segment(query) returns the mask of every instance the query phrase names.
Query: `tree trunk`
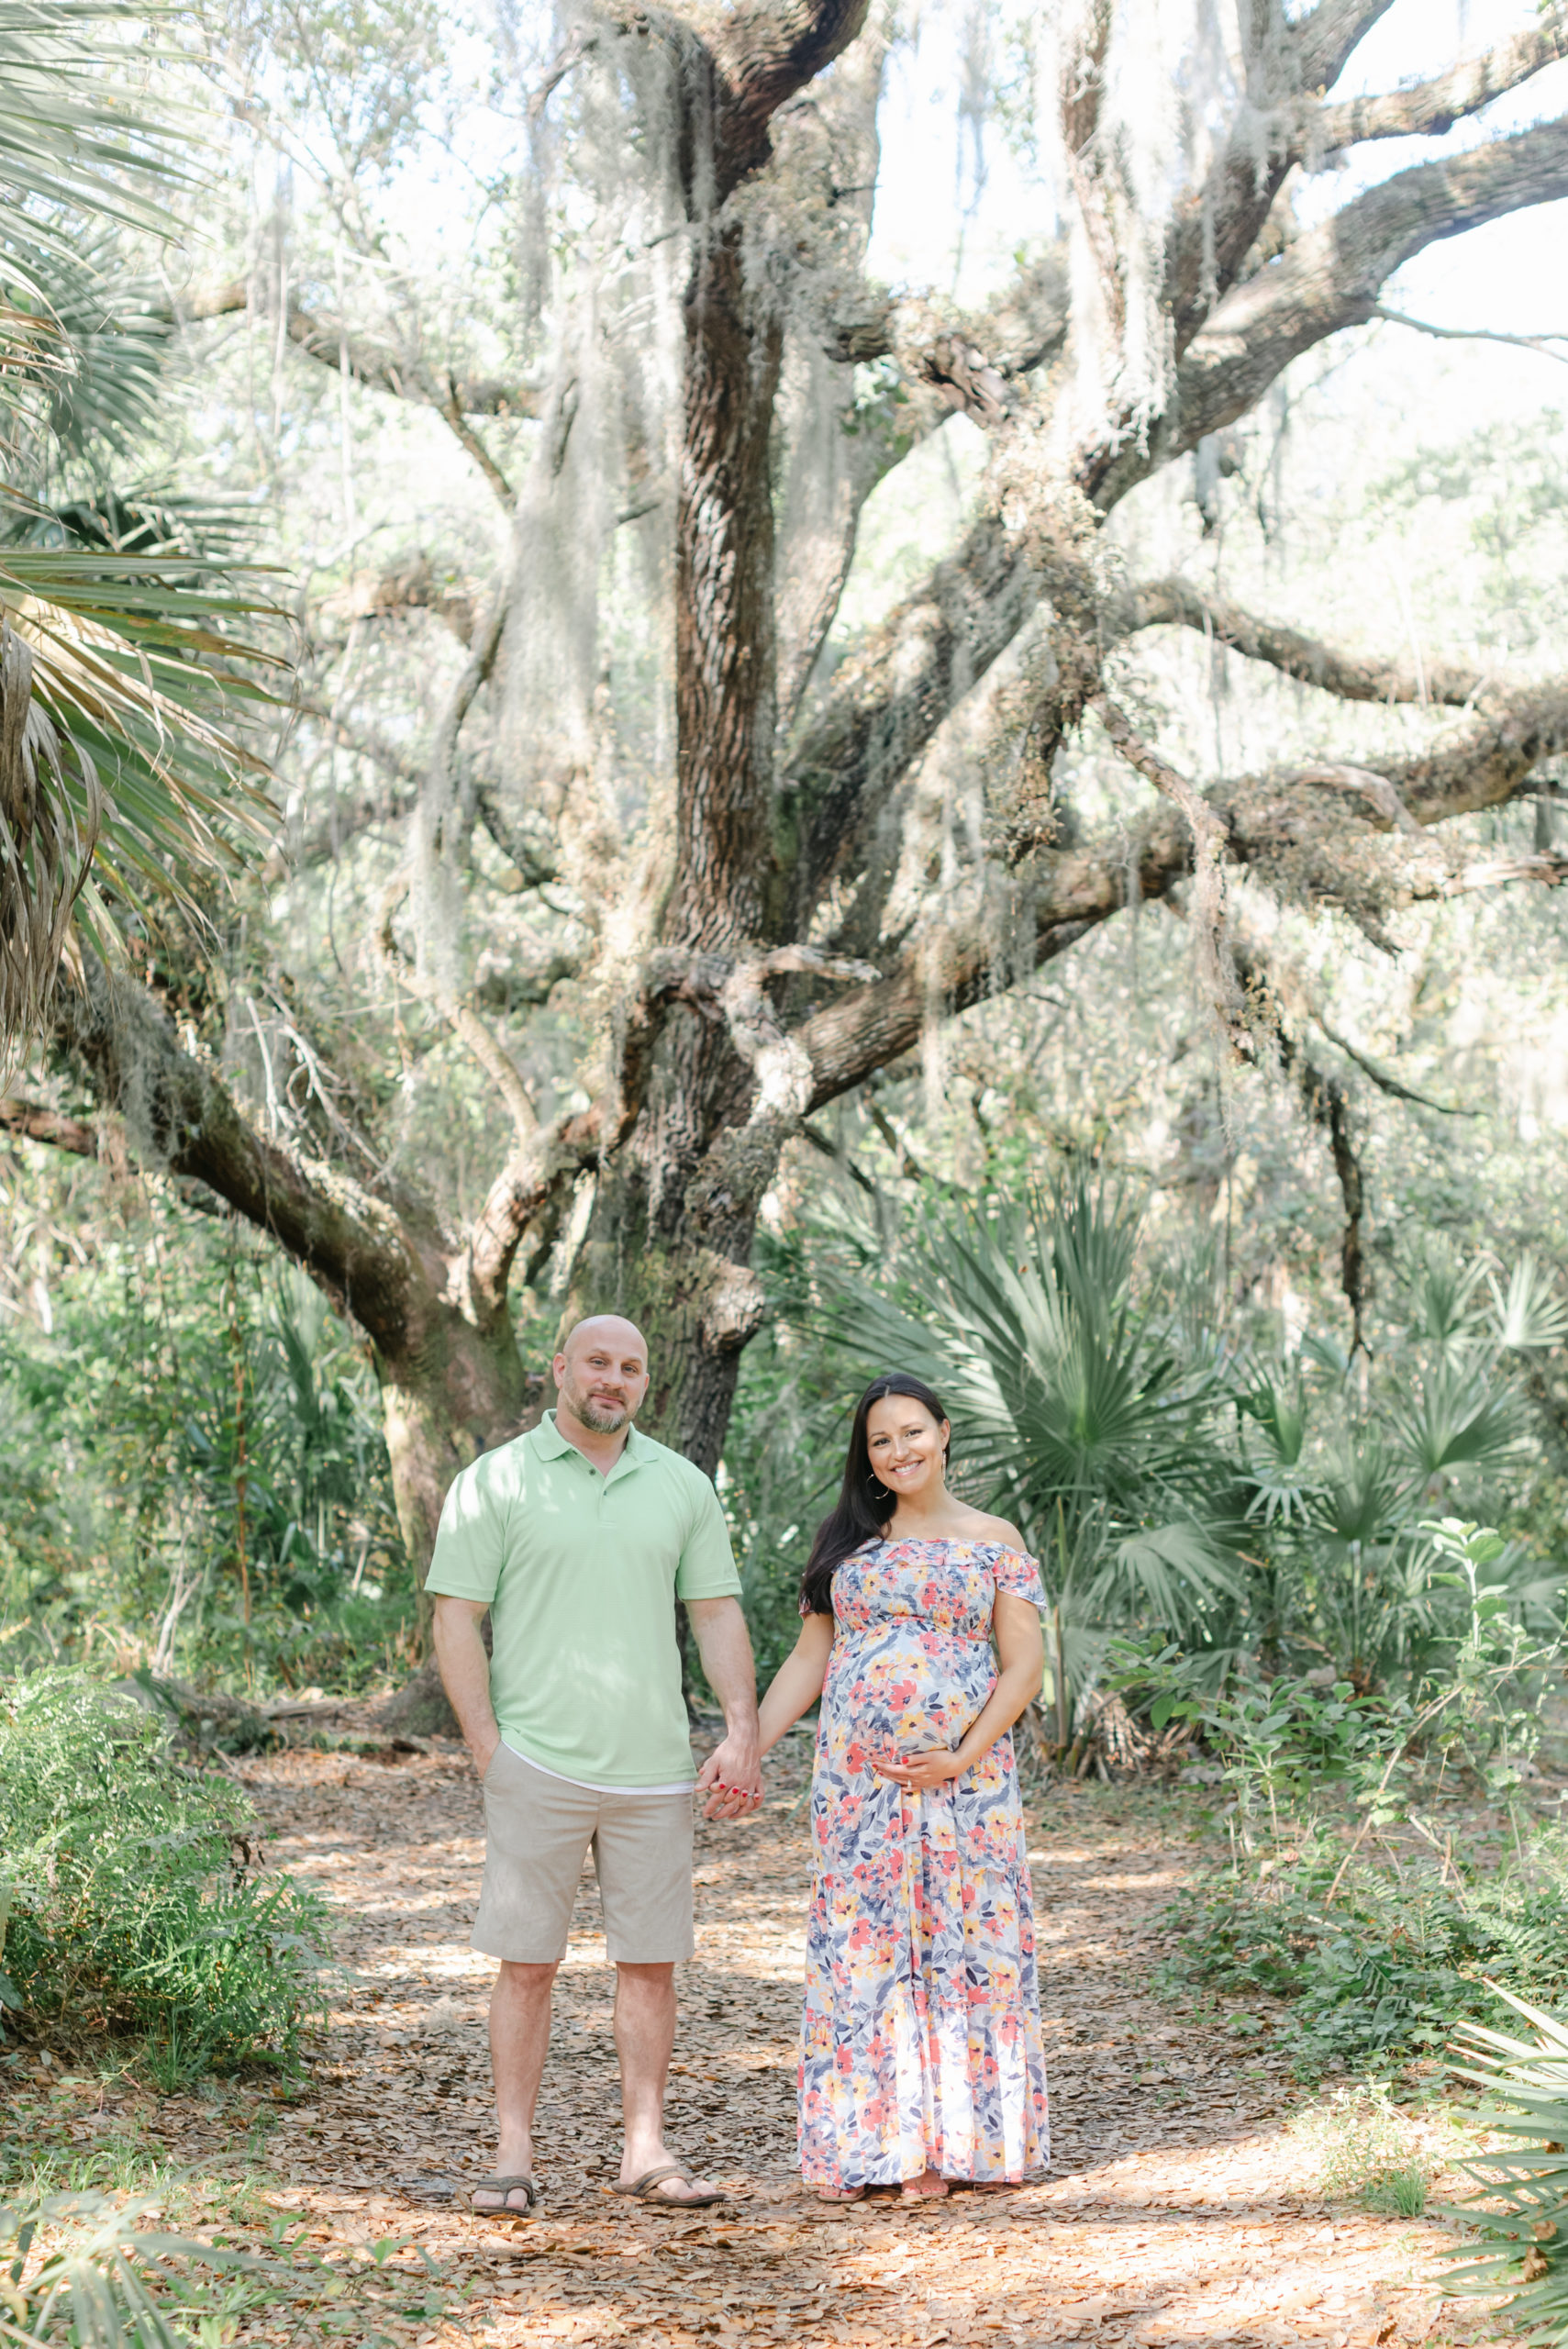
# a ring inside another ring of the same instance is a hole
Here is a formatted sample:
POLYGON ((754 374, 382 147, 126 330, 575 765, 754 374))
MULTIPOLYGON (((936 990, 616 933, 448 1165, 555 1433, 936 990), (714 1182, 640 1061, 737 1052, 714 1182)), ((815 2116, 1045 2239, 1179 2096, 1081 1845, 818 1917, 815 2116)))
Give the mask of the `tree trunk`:
MULTIPOLYGON (((688 1090, 673 1119, 653 1106, 600 1178, 589 1227, 573 1270, 565 1319, 602 1311, 622 1312, 642 1330, 650 1348, 651 1387, 638 1424, 712 1475, 717 1471, 742 1349, 762 1322, 762 1286, 747 1262, 761 1188, 732 1178, 717 1204, 706 1197, 711 1155, 701 1147, 714 1113, 688 1090)), ((664 1039, 678 1048, 693 1042, 716 1060, 717 1044, 730 1062, 728 1085, 748 1079, 723 1034, 682 1008, 673 1014, 664 1039)), ((667 1089, 656 1080, 651 1091, 656 1105, 667 1089)), ((718 1073, 709 1070, 706 1085, 718 1090, 718 1073)), ((771 1155, 762 1183, 772 1175, 771 1155)))
POLYGON ((417 1642, 421 1659, 412 1677, 380 1708, 377 1718, 384 1727, 417 1735, 456 1735, 458 1725, 442 1689, 428 1636, 433 1605, 424 1590, 442 1506, 454 1476, 478 1454, 510 1440, 538 1420, 542 1407, 543 1379, 525 1372, 507 1318, 488 1330, 478 1330, 451 1304, 442 1301, 424 1321, 421 1343, 393 1355, 375 1353, 399 1528, 416 1575, 417 1597, 417 1642))

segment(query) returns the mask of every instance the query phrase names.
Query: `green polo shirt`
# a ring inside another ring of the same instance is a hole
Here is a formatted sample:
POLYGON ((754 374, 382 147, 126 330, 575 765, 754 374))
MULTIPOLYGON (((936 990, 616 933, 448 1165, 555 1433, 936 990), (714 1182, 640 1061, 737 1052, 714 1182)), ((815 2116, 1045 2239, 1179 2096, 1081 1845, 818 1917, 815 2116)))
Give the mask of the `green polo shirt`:
POLYGON ((738 1595, 740 1587, 724 1518, 711 1480, 686 1459, 633 1429, 607 1478, 561 1434, 549 1412, 532 1431, 480 1457, 460 1474, 446 1497, 426 1589, 490 1604, 493 1628, 492 1698, 501 1735, 526 1758, 562 1777, 610 1787, 690 1782, 693 1773, 673 1602, 738 1595))

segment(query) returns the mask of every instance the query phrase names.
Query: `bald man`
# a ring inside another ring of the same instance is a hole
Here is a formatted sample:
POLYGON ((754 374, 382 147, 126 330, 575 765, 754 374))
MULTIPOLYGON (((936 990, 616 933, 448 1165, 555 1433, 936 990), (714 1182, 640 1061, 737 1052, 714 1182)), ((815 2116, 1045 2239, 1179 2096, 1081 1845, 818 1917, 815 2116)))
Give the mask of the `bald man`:
POLYGON ((693 1955, 693 1794, 706 1794, 706 1817, 746 1816, 762 1798, 754 1672, 728 1531, 709 1477, 632 1426, 649 1386, 648 1345, 631 1321, 604 1314, 577 1323, 552 1364, 559 1403, 531 1431, 478 1459, 460 1474, 446 1497, 428 1581, 440 1675, 483 1783, 487 1853, 472 1945, 500 1961, 489 2016, 499 2141, 495 2174, 472 2189, 474 2208, 526 2214, 535 2204, 533 2117, 550 2035, 551 1994, 586 1851, 592 1847, 617 1984, 614 2016, 626 2133, 617 2191, 666 2209, 702 2207, 723 2198, 665 2145, 662 2119, 675 2022, 674 1964, 693 1955), (693 1770, 675 1630, 674 1599, 684 1601, 708 1681, 724 1709, 728 1734, 698 1776, 693 1770), (487 1656, 479 1627, 491 1610, 494 1654, 487 1656))

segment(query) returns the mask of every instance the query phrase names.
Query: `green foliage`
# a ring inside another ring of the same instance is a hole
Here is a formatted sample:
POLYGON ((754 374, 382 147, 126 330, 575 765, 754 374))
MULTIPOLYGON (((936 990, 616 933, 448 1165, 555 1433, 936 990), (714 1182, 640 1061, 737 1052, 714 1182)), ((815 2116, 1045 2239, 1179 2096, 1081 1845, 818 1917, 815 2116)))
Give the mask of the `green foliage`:
POLYGON ((1558 1997, 1568 1989, 1568 1872, 1557 1849, 1529 1851, 1525 1865, 1500 1877, 1451 1852, 1442 1873, 1406 1865, 1401 1874, 1356 1869, 1336 1887, 1343 1852, 1329 1843, 1261 1877, 1241 1877, 1185 1895, 1170 1912, 1177 1947, 1162 1965, 1159 1980, 1172 1993, 1196 1980, 1234 1995, 1264 1995, 1290 2002, 1275 2036, 1300 2078, 1441 2052, 1459 2018, 1496 2019, 1504 1986, 1537 1997, 1558 1997))
POLYGON ((100 1221, 85 1262, 68 1271, 50 1301, 50 1330, 15 1322, 0 1350, 0 1436, 11 1471, 0 1520, 0 1635, 13 1659, 81 1657, 107 1640, 126 1666, 145 1660, 158 1672, 282 1687, 361 1687, 398 1670, 414 1594, 395 1521, 377 1386, 361 1350, 305 1275, 270 1264, 256 1248, 157 1195, 100 1221))
POLYGON ((1494 2295, 1505 2290, 1513 2323, 1556 2343, 1568 2343, 1568 2018, 1544 2011, 1505 1990, 1501 1997, 1532 2029, 1528 2039, 1473 2022, 1461 2025, 1457 2037, 1470 2062, 1462 2075, 1488 2091, 1483 2117, 1512 2143, 1466 2163, 1477 2193, 1451 2215, 1462 2219, 1483 2246, 1477 2255, 1473 2241, 1450 2254, 1465 2262, 1446 2282, 1446 2289, 1494 2295))
POLYGON ((141 2200, 117 2206, 108 2197, 89 2193, 47 2197, 30 2212, 0 2209, 0 2340, 19 2343, 69 2342, 83 2349, 182 2349, 184 2337, 170 2325, 167 2301, 189 2307, 208 2298, 211 2275, 255 2269, 261 2264, 241 2253, 175 2234, 139 2228, 138 2221, 156 2208, 141 2200), (28 2275, 28 2260, 40 2223, 65 2236, 28 2275))
MULTIPOLYGON (((1171 1911, 1178 1945, 1162 1973, 1167 1987, 1197 1978, 1239 1994, 1263 1992, 1290 2003, 1280 2033, 1300 2076, 1441 2048, 1457 2017, 1496 2015, 1499 1984, 1530 1996, 1553 1996, 1568 1986, 1568 1850, 1560 1832, 1525 1835, 1514 1818, 1517 1865, 1501 1872, 1434 1828, 1429 1814, 1437 1783, 1459 1766, 1495 1801, 1511 1802, 1540 1720, 1519 1692, 1557 1652, 1522 1652, 1513 1631, 1500 1641, 1494 1618, 1473 1610, 1472 1638, 1462 1644, 1457 1664, 1418 1706, 1409 1698, 1360 1698, 1347 1681, 1322 1690, 1303 1680, 1246 1685, 1220 1696, 1157 1698, 1155 1715, 1200 1722, 1234 1798, 1229 1813, 1233 1865, 1229 1880, 1189 1890, 1171 1911), (1344 1822, 1360 1812, 1361 1825, 1347 1842, 1344 1822)), ((1481 1529, 1451 1524, 1432 1529, 1446 1549, 1473 1564, 1503 1546, 1481 1529)))
POLYGON ((220 2185, 166 2171, 140 2183, 130 2200, 118 2205, 91 2186, 32 2195, 0 2212, 0 2343, 48 2342, 95 2349, 223 2349, 250 2329, 282 2324, 291 2337, 350 2340, 358 2349, 390 2349, 410 2328, 438 2323, 461 2313, 461 2278, 449 2285, 422 2245, 391 2234, 323 2254, 311 2248, 308 2225, 267 2205, 258 2188, 277 2187, 276 2178, 225 2176, 220 2185), (203 2205, 220 2202, 224 2235, 249 2240, 256 2248, 148 2227, 151 2217, 213 2220, 203 2205))
POLYGON ((0 534, 0 649, 13 745, 6 753, 6 829, 0 844, 0 1056, 38 1025, 54 984, 67 929, 75 918, 103 952, 112 950, 128 918, 172 901, 199 921, 199 882, 236 868, 240 841, 266 838, 270 813, 260 760, 241 744, 235 723, 263 694, 246 669, 265 655, 244 637, 269 606, 187 550, 127 552, 24 542, 49 511, 38 502, 65 465, 94 473, 147 431, 159 409, 167 326, 125 240, 173 227, 161 199, 184 173, 193 128, 132 99, 126 84, 160 61, 134 47, 145 26, 117 0, 53 0, 45 7, 0 0, 0 390, 11 423, 0 500, 11 525, 0 534))
POLYGON ((1049 1664, 1059 1744, 1068 1743, 1073 1692, 1089 1678, 1110 1625, 1159 1621, 1185 1641, 1207 1642, 1222 1604, 1242 1593, 1222 1499, 1231 1481, 1214 1437, 1222 1388, 1214 1359, 1182 1343, 1178 1317, 1162 1284, 1136 1285, 1140 1215, 1128 1197, 1076 1180, 987 1214, 954 1204, 930 1211, 900 1249, 894 1283, 844 1282, 830 1310, 833 1333, 867 1373, 895 1365, 919 1373, 941 1392, 954 1417, 957 1458, 969 1492, 984 1506, 1015 1520, 1040 1560, 1051 1611, 1049 1664))
POLYGON ((1307 1339, 1290 1359, 1271 1364, 1221 1300, 1202 1250, 1165 1263, 1144 1245, 1140 1213, 1129 1193, 1077 1176, 1025 1197, 939 1202, 899 1236, 817 1219, 805 1252, 823 1305, 797 1305, 864 1374, 895 1365, 920 1372, 946 1396, 955 1419, 955 1454, 970 1497, 1017 1520, 1040 1558, 1051 1608, 1050 1670, 1059 1745, 1066 1747, 1112 1631, 1145 1631, 1159 1664, 1135 1699, 1170 1698, 1154 1725, 1256 1669, 1412 1695, 1432 1674, 1494 1671, 1496 1639, 1521 1645, 1550 1631, 1562 1601, 1563 1573, 1495 1538, 1464 1588, 1432 1522, 1439 1495, 1484 1493, 1531 1443, 1534 1418, 1513 1365, 1559 1341, 1568 1316, 1557 1285, 1527 1252, 1505 1273, 1485 1259, 1465 1264, 1434 1243, 1404 1266, 1403 1337, 1384 1379, 1362 1399, 1351 1364, 1326 1340, 1307 1339))
POLYGON ((11 1911, 4 1943, 6 2003, 37 2021, 145 2034, 167 2087, 211 2067, 251 2061, 292 2063, 302 2029, 321 2005, 317 1978, 328 1954, 325 1911, 316 1894, 286 1876, 257 1873, 250 1806, 237 1787, 186 1767, 173 1753, 161 1724, 133 1698, 69 1672, 6 1683, 0 1697, 0 1835, 11 1911))
POLYGON ((717 1481, 742 1577, 742 1597, 761 1681, 764 1686, 799 1636, 798 1583, 816 1525, 829 1506, 841 1467, 841 1448, 852 1391, 846 1387, 844 1369, 808 1325, 811 1286, 807 1252, 798 1233, 778 1241, 765 1232, 758 1236, 757 1263, 773 1307, 773 1318, 746 1352, 717 1481))
POLYGON ((1436 2127, 1395 2104, 1387 2081, 1360 2081, 1335 2088, 1327 2099, 1296 2113, 1287 2124, 1289 2135, 1315 2157, 1320 2191, 1331 2199, 1357 2199, 1366 2208, 1384 2216, 1418 2217, 1426 2209, 1433 2168, 1451 2154, 1455 2129, 1436 2127))

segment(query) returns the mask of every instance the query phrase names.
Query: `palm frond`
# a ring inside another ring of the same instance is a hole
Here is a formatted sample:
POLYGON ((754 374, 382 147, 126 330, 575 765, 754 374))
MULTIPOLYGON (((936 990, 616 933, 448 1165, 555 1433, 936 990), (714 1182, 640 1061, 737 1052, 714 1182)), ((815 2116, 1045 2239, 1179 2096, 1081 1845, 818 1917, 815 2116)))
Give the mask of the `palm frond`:
POLYGON ((1240 1575, 1210 1529, 1194 1519, 1128 1531, 1108 1547, 1101 1573, 1094 1579, 1085 1597, 1090 1611, 1103 1618, 1135 1611, 1153 1624, 1173 1630, 1190 1624, 1195 1609, 1199 1613, 1223 1599, 1240 1597, 1242 1586, 1240 1575), (1129 1610, 1127 1601, 1135 1594, 1136 1609, 1129 1610))
POLYGON ((176 578, 158 561, 13 547, 0 553, 0 1038, 16 1039, 37 1024, 48 997, 74 911, 103 947, 116 933, 107 897, 125 912, 161 897, 192 906, 191 876, 233 867, 243 835, 264 838, 268 809, 261 762, 241 744, 235 722, 266 696, 239 665, 258 651, 221 630, 271 608, 261 597, 234 593, 229 574, 176 578))
POLYGON ((1432 1370, 1418 1376, 1415 1393, 1391 1414, 1392 1423, 1416 1467, 1428 1478, 1453 1466, 1494 1464, 1517 1447, 1526 1431, 1521 1400, 1511 1389, 1499 1386, 1487 1374, 1445 1355, 1432 1370))
POLYGON ((1532 2029, 1529 2040, 1468 2021, 1458 2026, 1459 2050, 1470 2059, 1458 2074, 1489 2092, 1484 2116, 1498 2132, 1515 2143, 1464 2164, 1477 2193, 1451 2213, 1480 2237, 1444 2254, 1464 2263, 1446 2279, 1446 2288, 1465 2293, 1505 2294, 1513 2321, 1550 2341, 1568 2343, 1568 2018, 1533 2007, 1498 1986, 1493 1987, 1532 2029))
POLYGON ((1449 1249, 1438 1239, 1429 1239, 1408 1264, 1405 1285, 1418 1337, 1440 1349, 1448 1361, 1458 1363, 1466 1358, 1468 1350, 1484 1339, 1484 1309, 1477 1299, 1486 1270, 1480 1260, 1462 1267, 1449 1249))
POLYGON ((187 177, 184 157, 191 133, 172 128, 166 106, 150 114, 136 95, 150 56, 144 39, 149 11, 108 0, 0 0, 0 252, 10 284, 39 299, 49 268, 77 259, 73 227, 85 216, 142 233, 165 234, 172 224, 160 188, 187 177))
POLYGON ((80 232, 69 257, 40 256, 38 273, 44 290, 37 295, 12 295, 12 349, 7 354, 5 392, 13 406, 21 406, 29 386, 36 394, 33 422, 55 450, 75 457, 95 450, 123 453, 155 423, 167 394, 163 368, 172 329, 166 293, 158 278, 137 269, 116 224, 99 224, 80 232))
POLYGON ((15 478, 4 492, 11 525, 0 548, 0 1057, 41 1019, 73 918, 108 946, 117 919, 158 897, 194 907, 196 879, 231 867, 241 840, 265 830, 261 764, 237 728, 264 696, 247 666, 263 656, 235 631, 267 607, 250 585, 140 533, 137 552, 111 528, 95 551, 47 541, 95 536, 27 497, 24 484, 54 477, 61 455, 123 451, 157 418, 168 326, 150 282, 127 263, 123 237, 170 232, 162 191, 185 173, 195 128, 161 91, 155 108, 137 95, 161 61, 144 38, 147 16, 112 0, 0 0, 0 396, 12 407, 15 478))
POLYGON ((895 1298, 861 1281, 848 1284, 829 1315, 835 1336, 866 1369, 908 1368, 937 1386, 953 1413, 959 1457, 991 1505, 1017 1520, 1045 1560, 1051 1587, 1106 1621, 1150 1612, 1171 1626, 1192 1625, 1239 1586, 1221 1530, 1204 1497, 1230 1484, 1208 1438, 1207 1421, 1222 1391, 1215 1364, 1186 1370, 1167 1343, 1151 1297, 1133 1297, 1140 1213, 1128 1197, 1078 1182, 990 1219, 953 1205, 929 1213, 902 1261, 895 1298))
POLYGON ((1527 1252, 1517 1260, 1509 1274, 1506 1291, 1493 1275, 1488 1276, 1496 1315, 1496 1343, 1507 1350, 1530 1351, 1568 1344, 1568 1300, 1561 1295, 1556 1275, 1527 1252))

